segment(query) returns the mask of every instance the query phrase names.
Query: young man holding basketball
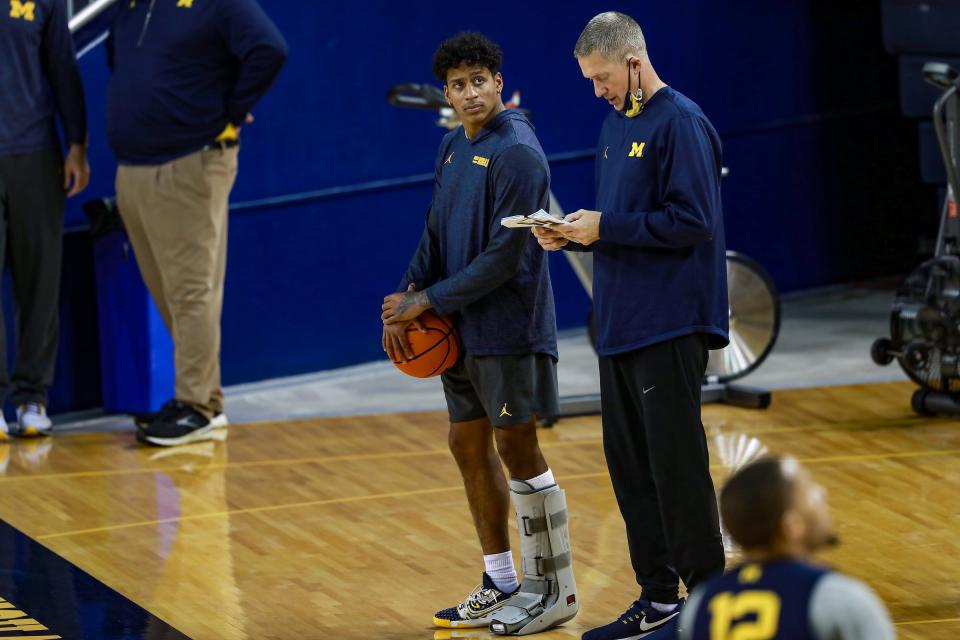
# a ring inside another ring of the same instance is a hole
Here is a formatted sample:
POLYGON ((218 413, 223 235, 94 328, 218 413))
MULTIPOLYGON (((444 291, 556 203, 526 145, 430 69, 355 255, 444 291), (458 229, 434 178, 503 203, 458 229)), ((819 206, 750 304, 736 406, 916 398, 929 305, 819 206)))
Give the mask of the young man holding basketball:
POLYGON ((571 563, 565 499, 543 457, 536 436, 536 418, 558 412, 556 327, 553 299, 546 257, 529 234, 505 228, 499 223, 505 216, 531 213, 548 206, 549 171, 544 154, 527 118, 502 103, 501 50, 480 34, 464 33, 442 43, 434 55, 434 73, 444 84, 446 98, 464 124, 444 137, 437 156, 433 199, 422 238, 396 293, 385 297, 383 307, 383 348, 395 362, 413 357, 404 329, 428 308, 453 319, 460 334, 465 356, 441 376, 450 418, 449 445, 461 471, 471 512, 484 554, 483 582, 461 604, 436 612, 434 623, 445 628, 486 627, 497 634, 525 635, 553 627, 575 616, 579 606, 571 563), (521 586, 511 557, 508 533, 509 494, 514 500, 521 538, 524 574, 521 586), (501 458, 512 476, 509 484, 502 471, 501 458))

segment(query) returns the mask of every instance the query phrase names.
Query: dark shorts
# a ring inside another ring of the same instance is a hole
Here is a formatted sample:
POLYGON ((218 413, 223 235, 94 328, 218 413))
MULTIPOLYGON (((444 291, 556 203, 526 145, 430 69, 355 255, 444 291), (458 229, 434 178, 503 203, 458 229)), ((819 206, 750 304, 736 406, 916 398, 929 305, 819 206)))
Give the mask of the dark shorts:
POLYGON ((550 354, 537 353, 520 355, 463 357, 450 369, 441 376, 450 419, 453 423, 470 421, 488 417, 493 425, 500 427, 529 423, 536 417, 543 418, 556 416, 559 412, 556 361, 550 354))

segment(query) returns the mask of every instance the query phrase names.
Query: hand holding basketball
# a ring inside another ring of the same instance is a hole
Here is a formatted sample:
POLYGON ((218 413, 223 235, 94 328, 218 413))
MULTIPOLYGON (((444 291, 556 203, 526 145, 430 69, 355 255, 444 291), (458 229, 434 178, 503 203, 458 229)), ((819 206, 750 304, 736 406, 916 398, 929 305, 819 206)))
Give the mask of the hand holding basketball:
POLYGON ((431 307, 429 300, 425 292, 417 292, 415 284, 410 283, 406 292, 400 292, 388 295, 384 299, 381 318, 385 324, 404 323, 415 319, 422 313, 431 307))
POLYGON ((429 309, 416 319, 404 325, 397 323, 384 325, 384 348, 397 368, 408 375, 420 378, 425 378, 439 375, 455 364, 459 357, 459 339, 451 321, 429 309))
MULTIPOLYGON (((392 324, 384 324, 382 342, 383 349, 391 360, 395 362, 404 362, 414 357, 407 335, 408 326, 397 323, 392 324)), ((415 319, 411 324, 420 331, 426 331, 419 319, 415 319)))

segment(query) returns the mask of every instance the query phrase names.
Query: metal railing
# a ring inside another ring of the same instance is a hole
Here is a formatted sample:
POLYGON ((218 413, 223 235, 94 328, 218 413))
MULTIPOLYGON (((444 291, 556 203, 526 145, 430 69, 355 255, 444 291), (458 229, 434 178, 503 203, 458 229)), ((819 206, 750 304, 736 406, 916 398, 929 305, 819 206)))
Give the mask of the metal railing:
POLYGON ((70 17, 69 22, 70 31, 74 32, 86 25, 117 0, 69 0, 68 8, 70 17))

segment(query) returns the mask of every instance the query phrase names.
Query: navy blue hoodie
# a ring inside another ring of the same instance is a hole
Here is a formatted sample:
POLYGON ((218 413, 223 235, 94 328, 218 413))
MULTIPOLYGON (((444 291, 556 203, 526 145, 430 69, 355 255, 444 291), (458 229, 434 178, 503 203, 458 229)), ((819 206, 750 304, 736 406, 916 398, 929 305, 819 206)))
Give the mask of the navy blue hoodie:
POLYGON ((54 116, 59 111, 68 144, 85 144, 87 135, 86 114, 83 90, 66 13, 66 0, 33 0, 29 2, 5 2, 0 5, 0 156, 5 156, 37 152, 59 147, 54 116))
POLYGON ((228 123, 239 126, 272 84, 286 60, 287 47, 283 37, 254 0, 120 0, 107 43, 108 61, 113 70, 107 90, 107 136, 120 164, 143 165, 160 164, 194 152, 217 139, 228 123))
POLYGON ((507 109, 496 116, 470 140, 461 127, 445 135, 437 155, 434 194, 425 229, 416 252, 398 288, 405 291, 409 282, 426 291, 431 303, 440 314, 453 315, 467 354, 474 356, 544 353, 557 357, 555 311, 547 258, 528 229, 506 229, 499 223, 505 216, 530 214, 549 205, 549 169, 544 154, 530 122, 521 113, 507 109))
POLYGON ((617 110, 609 114, 603 125, 596 153, 595 184, 600 221, 600 239, 590 247, 594 256, 594 297, 598 353, 607 356, 631 351, 648 345, 697 332, 708 333, 710 348, 721 348, 728 343, 728 309, 724 234, 720 193, 721 145, 718 135, 698 105, 668 86, 655 93, 638 116, 630 119, 617 110))

